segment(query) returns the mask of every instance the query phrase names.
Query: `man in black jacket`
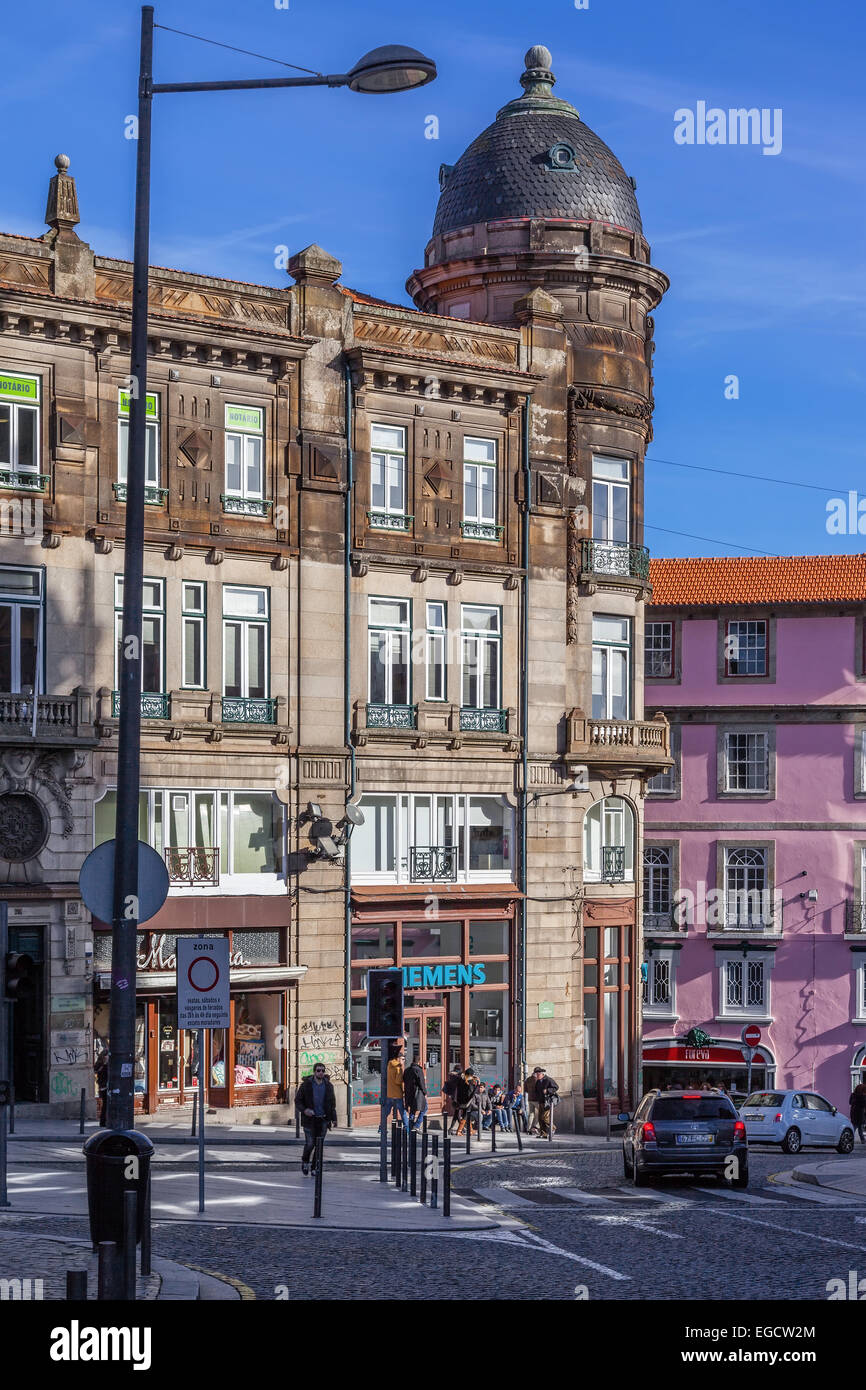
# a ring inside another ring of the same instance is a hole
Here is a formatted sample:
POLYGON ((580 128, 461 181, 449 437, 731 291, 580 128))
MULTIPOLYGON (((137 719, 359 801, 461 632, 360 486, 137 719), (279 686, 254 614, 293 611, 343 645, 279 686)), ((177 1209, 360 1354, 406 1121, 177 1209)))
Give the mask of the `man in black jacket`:
POLYGON ((535 1099, 538 1104, 539 1125, 540 1137, 549 1138, 552 1122, 552 1108, 558 1093, 558 1084, 548 1075, 543 1067, 536 1067, 534 1072, 535 1080, 535 1099))
POLYGON ((404 1070, 403 1077, 404 1098, 406 1109, 408 1113, 410 1129, 421 1130, 423 1118, 427 1111, 427 1085, 423 1070, 415 1054, 410 1065, 404 1070))
POLYGON ((337 1118, 335 1093, 331 1081, 327 1078, 325 1066, 320 1063, 315 1065, 313 1075, 302 1081, 296 1093, 295 1102, 301 1113, 301 1120, 305 1135, 305 1142, 302 1157, 302 1171, 306 1176, 310 1171, 310 1161, 312 1157, 312 1173, 316 1172, 316 1141, 320 1136, 324 1136, 329 1128, 336 1126, 337 1118))

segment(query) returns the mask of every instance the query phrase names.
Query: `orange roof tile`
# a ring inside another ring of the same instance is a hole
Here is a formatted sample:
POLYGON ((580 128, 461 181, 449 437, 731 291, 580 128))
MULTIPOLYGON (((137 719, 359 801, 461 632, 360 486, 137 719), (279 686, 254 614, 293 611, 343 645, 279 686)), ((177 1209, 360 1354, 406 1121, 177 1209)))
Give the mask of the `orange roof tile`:
POLYGON ((650 563, 650 579, 653 589, 652 604, 671 606, 826 603, 866 600, 866 554, 840 555, 727 557, 680 559, 653 559, 650 563))

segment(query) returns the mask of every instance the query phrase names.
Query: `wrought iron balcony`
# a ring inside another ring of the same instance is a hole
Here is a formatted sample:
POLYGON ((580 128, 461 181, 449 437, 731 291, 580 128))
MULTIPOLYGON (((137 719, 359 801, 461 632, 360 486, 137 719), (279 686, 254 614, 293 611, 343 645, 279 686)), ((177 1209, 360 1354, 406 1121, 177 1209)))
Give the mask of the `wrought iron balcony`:
POLYGON ((50 475, 12 469, 2 468, 0 472, 0 487, 15 490, 31 492, 42 492, 46 490, 50 475))
MULTIPOLYGON (((145 719, 169 719, 170 696, 166 693, 151 692, 141 692, 141 717, 145 719)), ((115 690, 112 694, 112 718, 119 718, 120 712, 120 692, 115 690)))
POLYGON ((266 518, 273 505, 272 500, 266 499, 245 498, 240 496, 222 494, 221 499, 223 511, 228 514, 266 518))
POLYGON ((493 523, 470 520, 461 522, 461 532, 464 540, 481 540, 498 542, 503 534, 504 526, 493 523))
POLYGON ((643 927, 645 935, 675 934, 683 934, 687 932, 688 926, 687 921, 677 921, 677 910, 671 908, 666 911, 658 912, 643 911, 643 927))
POLYGON ((845 932, 852 934, 866 934, 866 903, 858 900, 847 900, 845 904, 845 932))
POLYGON ((602 851, 602 881, 607 883, 625 881, 625 846, 603 846, 602 851))
POLYGON ((457 846, 434 846, 432 847, 411 847, 409 852, 410 858, 410 878, 412 882, 454 882, 457 877, 457 846))
POLYGON ((171 884, 215 886, 219 881, 219 867, 220 853, 218 848, 186 847, 171 847, 163 852, 171 884))
POLYGON ((252 697, 232 697, 222 696, 222 723, 233 723, 273 724, 275 720, 275 702, 274 698, 252 697))
POLYGON ((583 539, 581 543, 581 569, 583 573, 628 578, 636 578, 646 582, 649 576, 649 552, 647 548, 622 542, 583 539))
POLYGON ((507 710, 495 708, 484 708, 460 707, 460 732, 468 732, 503 733, 507 732, 507 710))
POLYGON ((368 728, 385 728, 414 729, 416 725, 417 707, 413 705, 383 704, 368 703, 366 707, 366 724, 368 728))
POLYGON ((780 929, 780 921, 774 909, 771 893, 767 890, 754 889, 731 890, 726 894, 724 908, 724 930, 771 933, 780 929))
POLYGON ((414 514, 393 513, 370 510, 367 514, 368 524, 371 528, 403 532, 409 531, 411 523, 414 519, 414 514))
MULTIPOLYGON (((144 500, 146 505, 161 506, 169 490, 145 483, 144 500)), ((128 489, 126 483, 114 483, 113 488, 117 502, 126 502, 128 489)))

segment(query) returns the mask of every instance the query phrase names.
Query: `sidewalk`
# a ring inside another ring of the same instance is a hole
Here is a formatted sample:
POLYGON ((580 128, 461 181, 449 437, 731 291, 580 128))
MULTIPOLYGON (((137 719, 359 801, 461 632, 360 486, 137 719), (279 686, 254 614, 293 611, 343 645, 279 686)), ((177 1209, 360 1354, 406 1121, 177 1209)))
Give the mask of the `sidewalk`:
POLYGON ((866 1145, 856 1142, 854 1151, 849 1155, 838 1155, 818 1161, 799 1162, 792 1175, 794 1181, 837 1191, 861 1198, 866 1198, 866 1145))
MULTIPOLYGON (((34 1233, 21 1224, 4 1225, 0 1222, 0 1284, 4 1301, 66 1301, 66 1274, 68 1270, 85 1270, 87 1274, 87 1299, 96 1301, 98 1285, 98 1260, 88 1241, 34 1233)), ((153 1272, 147 1277, 136 1274, 136 1301, 162 1301, 239 1300, 243 1295, 236 1285, 223 1279, 172 1261, 154 1257, 151 1262, 153 1272)))

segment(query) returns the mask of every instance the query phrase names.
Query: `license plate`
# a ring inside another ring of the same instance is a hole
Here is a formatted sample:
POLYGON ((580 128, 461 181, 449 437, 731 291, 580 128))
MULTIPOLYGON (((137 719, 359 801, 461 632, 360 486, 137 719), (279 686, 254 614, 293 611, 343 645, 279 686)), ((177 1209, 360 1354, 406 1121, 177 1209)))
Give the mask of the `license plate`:
POLYGON ((763 1115, 750 1115, 746 1117, 750 1123, 763 1122, 765 1118, 763 1115))
POLYGON ((676 1141, 679 1144, 712 1144, 714 1141, 714 1135, 709 1133, 693 1133, 689 1134, 677 1134, 676 1141))

